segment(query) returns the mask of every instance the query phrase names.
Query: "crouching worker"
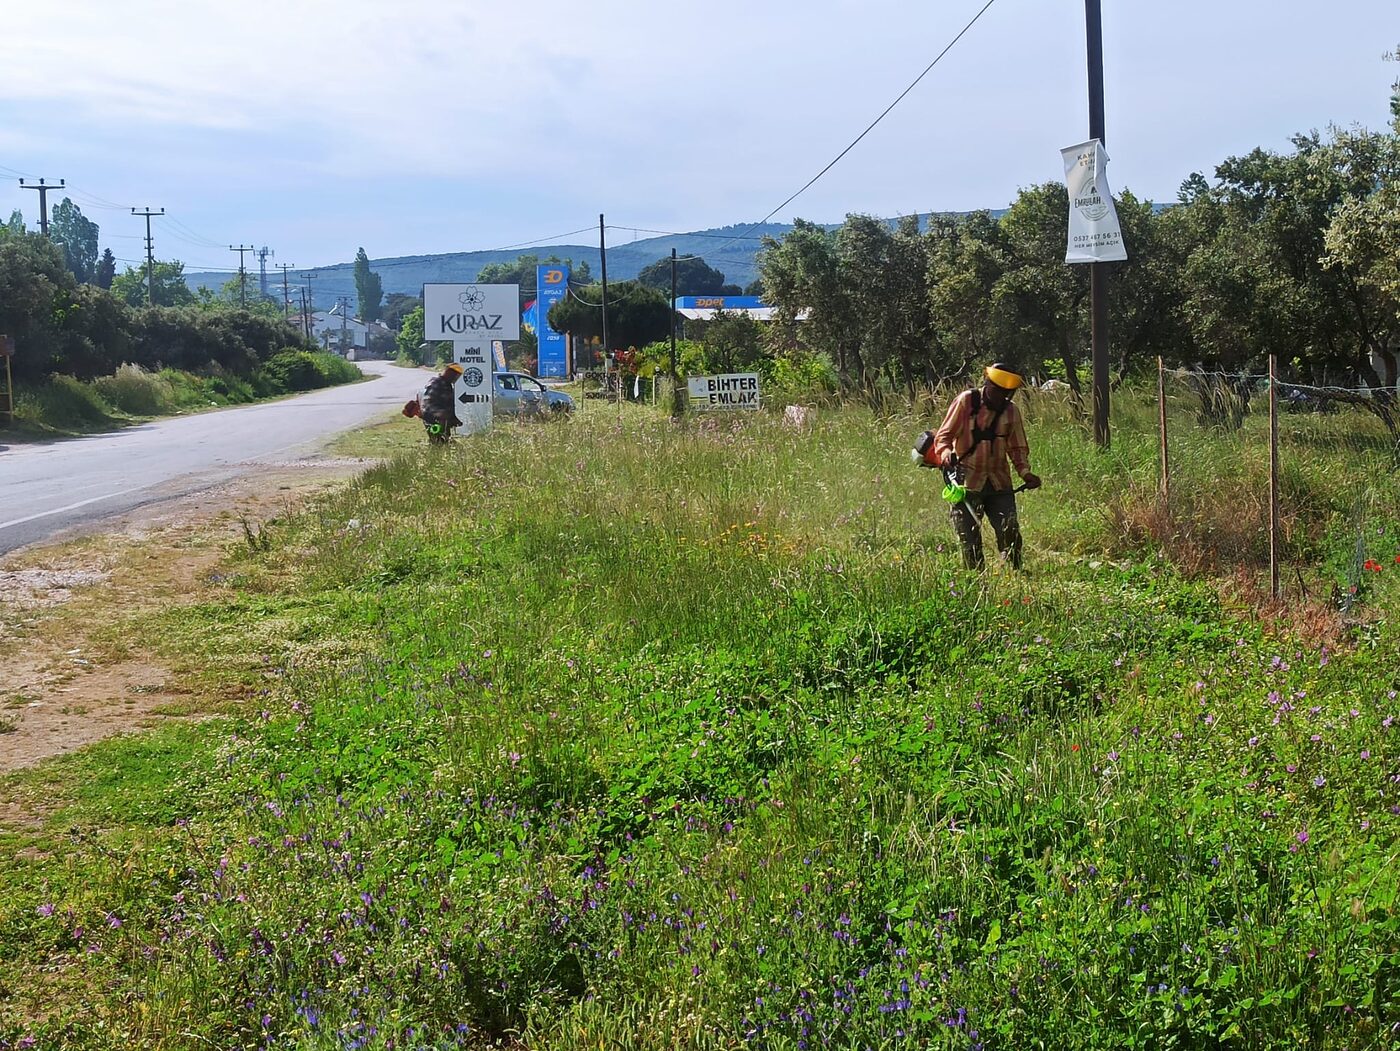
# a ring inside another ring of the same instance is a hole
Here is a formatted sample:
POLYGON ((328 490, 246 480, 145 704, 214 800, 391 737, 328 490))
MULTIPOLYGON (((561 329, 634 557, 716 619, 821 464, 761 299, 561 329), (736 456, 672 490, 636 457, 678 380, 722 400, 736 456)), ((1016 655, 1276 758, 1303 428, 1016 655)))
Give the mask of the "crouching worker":
POLYGON ((446 366, 442 372, 428 383, 419 400, 421 418, 427 431, 430 444, 445 443, 450 440, 452 429, 462 425, 455 413, 455 383, 464 370, 462 365, 454 363, 446 366))
POLYGON ((980 568, 984 565, 981 517, 989 518, 1000 554, 1018 570, 1022 564, 1022 540, 1010 467, 1014 467, 1028 489, 1040 488, 1041 479, 1030 470, 1028 445, 1021 416, 1012 399, 1024 378, 1006 363, 995 363, 984 370, 985 380, 980 389, 967 390, 955 398, 934 438, 935 453, 949 479, 951 496, 965 492, 951 507, 951 518, 961 546, 965 567, 980 568))

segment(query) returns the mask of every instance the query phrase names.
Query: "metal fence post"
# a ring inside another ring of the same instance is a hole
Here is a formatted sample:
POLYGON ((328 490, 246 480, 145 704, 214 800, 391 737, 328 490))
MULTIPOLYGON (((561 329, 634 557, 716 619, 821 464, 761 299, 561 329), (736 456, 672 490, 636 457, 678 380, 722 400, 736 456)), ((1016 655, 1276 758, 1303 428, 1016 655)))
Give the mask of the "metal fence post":
POLYGON ((1279 469, 1277 391, 1277 355, 1270 353, 1269 358, 1269 401, 1270 481, 1269 498, 1270 502, 1269 541, 1271 595, 1276 601, 1280 593, 1279 510, 1279 469))

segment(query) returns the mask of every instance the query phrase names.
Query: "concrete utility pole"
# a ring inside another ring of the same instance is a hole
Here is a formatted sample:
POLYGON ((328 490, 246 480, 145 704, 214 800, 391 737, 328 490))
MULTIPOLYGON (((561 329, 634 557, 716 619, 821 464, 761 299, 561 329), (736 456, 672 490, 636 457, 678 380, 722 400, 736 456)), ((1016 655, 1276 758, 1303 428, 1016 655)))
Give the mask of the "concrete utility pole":
POLYGON ((290 318, 290 304, 288 278, 288 271, 295 267, 291 264, 287 264, 276 264, 278 268, 283 271, 284 297, 284 317, 290 318))
POLYGON ((133 215, 144 217, 146 222, 147 273, 148 285, 148 306, 154 306, 154 273, 153 240, 151 224, 151 217, 164 215, 164 207, 154 211, 150 209, 139 210, 133 207, 131 211, 133 215))
MULTIPOLYGON (((1109 296, 1107 264, 1102 262, 1090 263, 1090 278, 1093 418, 1094 440, 1100 447, 1107 447, 1110 441, 1109 418, 1110 385, 1109 380, 1109 296)), ((1089 105, 1089 137, 1103 142, 1105 137, 1105 118, 1103 73, 1101 0, 1085 0, 1089 105)))
POLYGON ((235 251, 239 253, 240 259, 239 273, 240 285, 240 301, 241 307, 246 308, 246 270, 244 264, 244 257, 245 253, 255 251, 255 246, 244 246, 240 244, 239 246, 228 246, 230 251, 235 251))
POLYGON ((28 183, 23 179, 18 180, 21 188, 32 189, 38 191, 40 203, 40 228, 43 236, 48 237, 48 222, 47 191, 62 189, 65 185, 65 180, 61 178, 57 184, 47 184, 44 178, 39 178, 37 183, 28 183))
POLYGON ((275 257, 275 251, 264 245, 257 252, 260 268, 260 293, 263 298, 268 298, 267 277, 267 270, 266 261, 269 256, 275 257))

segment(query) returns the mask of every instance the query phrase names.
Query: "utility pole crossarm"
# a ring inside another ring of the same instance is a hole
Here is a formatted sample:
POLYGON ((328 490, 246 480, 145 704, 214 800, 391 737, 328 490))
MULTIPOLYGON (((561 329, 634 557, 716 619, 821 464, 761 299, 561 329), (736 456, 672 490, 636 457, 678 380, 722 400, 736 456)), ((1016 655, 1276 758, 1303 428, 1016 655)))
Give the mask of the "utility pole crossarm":
POLYGON ((240 291, 240 306, 246 310, 246 270, 244 264, 244 253, 255 251, 257 246, 245 246, 240 244, 239 246, 228 245, 229 250, 238 252, 240 260, 239 269, 240 291))
POLYGON ((165 211, 163 207, 157 210, 152 210, 148 207, 142 210, 133 207, 131 211, 134 216, 145 217, 146 227, 148 306, 154 306, 154 273, 153 240, 151 221, 152 217, 164 216, 165 211))
POLYGON ((48 217, 47 194, 49 190, 63 189, 66 184, 65 179, 59 179, 57 184, 47 183, 44 178, 40 178, 34 183, 29 183, 22 179, 18 180, 21 188, 36 190, 39 194, 40 206, 40 228, 43 236, 48 238, 48 227, 49 221, 48 217))

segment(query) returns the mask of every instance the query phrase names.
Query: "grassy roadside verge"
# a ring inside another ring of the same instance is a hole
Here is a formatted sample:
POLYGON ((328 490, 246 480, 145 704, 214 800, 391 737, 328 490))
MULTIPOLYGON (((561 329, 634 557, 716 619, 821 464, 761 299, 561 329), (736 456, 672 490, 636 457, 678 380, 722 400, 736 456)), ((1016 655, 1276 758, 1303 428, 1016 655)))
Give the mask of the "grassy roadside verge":
POLYGON ((274 355, 247 378, 219 370, 205 375, 167 368, 152 372, 135 365, 123 365, 112 375, 87 382, 56 373, 39 385, 19 386, 15 393, 15 418, 9 427, 0 430, 0 439, 11 441, 72 436, 106 430, 147 419, 275 398, 362 379, 361 371, 352 363, 329 353, 289 351, 274 355))
MULTIPOLYGON (((1378 614, 1352 635, 1304 638, 1269 632, 1209 586, 1142 559, 1106 561, 1092 521, 1122 477, 1084 454, 1074 433, 1034 434, 1047 475, 1079 480, 1063 499, 1023 502, 1035 559, 1031 576, 971 578, 953 567, 929 480, 894 461, 914 427, 851 410, 795 431, 768 419, 697 422, 682 430, 644 413, 586 416, 563 426, 509 426, 435 456, 415 450, 299 516, 260 528, 197 604, 132 626, 215 677, 258 666, 266 690, 231 724, 98 746, 67 774, 30 774, 25 790, 113 775, 0 861, 0 1039, 56 1046, 474 1046, 513 1038, 538 1047, 1059 1046, 1384 1046, 1396 1014, 1396 626, 1378 614)), ((1372 608, 1394 609, 1395 572, 1371 583, 1372 608)))

